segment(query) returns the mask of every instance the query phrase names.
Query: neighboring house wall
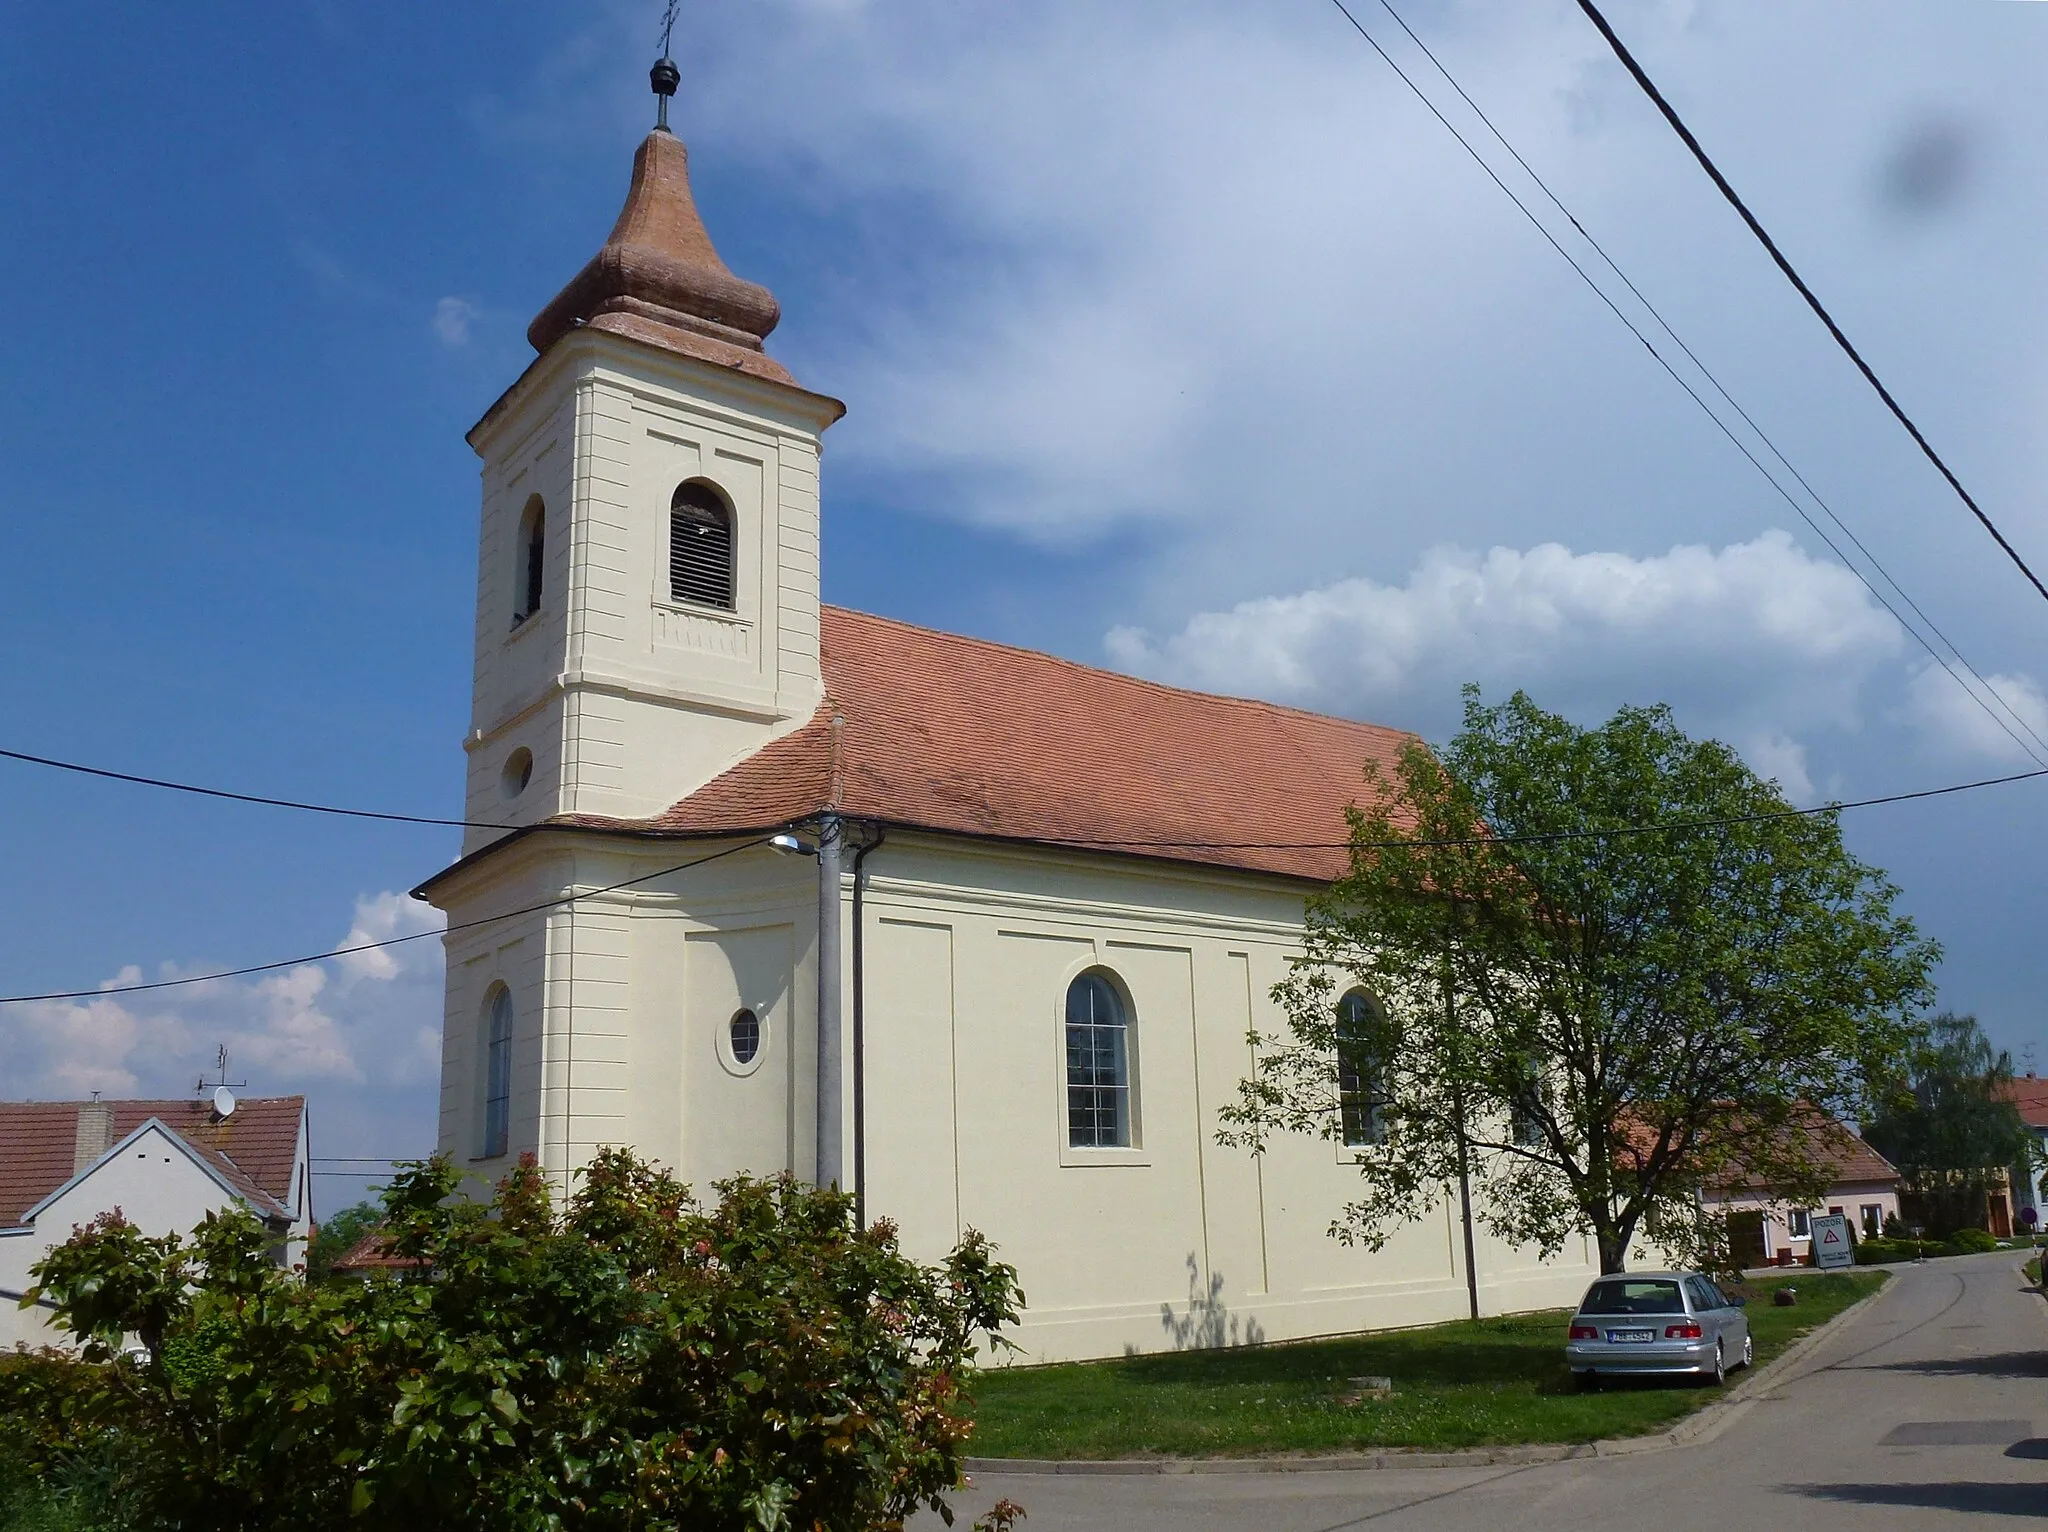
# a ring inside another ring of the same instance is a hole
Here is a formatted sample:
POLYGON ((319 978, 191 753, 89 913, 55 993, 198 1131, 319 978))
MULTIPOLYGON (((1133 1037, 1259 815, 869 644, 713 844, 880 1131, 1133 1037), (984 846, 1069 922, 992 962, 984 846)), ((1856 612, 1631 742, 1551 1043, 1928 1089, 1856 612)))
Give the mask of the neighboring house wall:
POLYGON ((2030 1225, 2024 1218, 2019 1218, 2020 1223, 2039 1233, 2048 1228, 2048 1200, 2044 1200, 2043 1160, 2048 1160, 2048 1127, 2029 1122, 2028 1128, 2036 1146, 2036 1159, 2031 1163, 2014 1169, 2012 1181, 2016 1218, 2025 1209, 2034 1209, 2036 1216, 2030 1225))
MULTIPOLYGON (((36 1210, 31 1228, 0 1236, 0 1288, 22 1293, 33 1280, 27 1269, 102 1213, 117 1209, 145 1235, 187 1234, 208 1213, 231 1205, 236 1199, 198 1165, 167 1129, 151 1126, 126 1141, 36 1210)), ((0 1300, 0 1349, 22 1342, 32 1345, 54 1344, 63 1338, 52 1326, 49 1309, 19 1309, 12 1300, 0 1300)))
POLYGON ((1877 1231, 1881 1231, 1885 1220, 1899 1214, 1899 1195, 1896 1181, 1879 1182, 1843 1182, 1831 1187, 1822 1203, 1810 1209, 1791 1209, 1761 1193, 1718 1194, 1702 1198, 1707 1206, 1727 1214, 1762 1213, 1766 1260, 1775 1261, 1781 1252, 1789 1252, 1793 1261, 1804 1262, 1810 1250, 1810 1218, 1817 1214, 1838 1212, 1848 1217, 1858 1239, 1864 1236, 1874 1215, 1877 1231))
MULTIPOLYGON (((188 1235, 210 1213, 249 1205, 248 1197, 224 1180, 208 1152, 194 1147, 159 1120, 153 1119, 136 1128, 27 1210, 19 1227, 0 1230, 0 1351, 20 1344, 47 1345, 63 1341, 48 1307, 19 1308, 17 1299, 35 1282, 30 1270, 50 1250, 106 1212, 118 1211, 145 1236, 188 1235)), ((307 1198, 306 1125, 300 1113, 291 1181, 295 1197, 279 1206, 266 1200, 258 1215, 284 1237, 277 1256, 286 1266, 301 1263, 312 1226, 307 1198)))
POLYGON ((21 1344, 33 1346, 49 1344, 56 1339, 48 1324, 48 1308, 20 1308, 19 1299, 34 1282, 29 1269, 41 1258, 50 1245, 32 1226, 0 1230, 0 1352, 21 1344))
MULTIPOLYGON (((1252 1065, 1247 1030, 1282 1031, 1286 1020, 1269 993, 1299 949, 1303 886, 1280 879, 1054 853, 895 832, 869 859, 864 922, 867 1214, 896 1220, 909 1253, 935 1260, 970 1226, 992 1237, 1030 1298, 1017 1338, 1033 1360, 1426 1323, 1467 1313, 1463 1245, 1453 1203, 1397 1231, 1379 1253, 1343 1246, 1326 1232, 1359 1183, 1330 1141, 1283 1138, 1262 1158, 1216 1145, 1217 1113, 1252 1065), (1067 1144, 1064 1007, 1068 982, 1091 966, 1108 970, 1130 999, 1134 1144, 1128 1149, 1074 1149, 1067 1144)), ((451 936, 441 1146, 487 1181, 532 1151, 560 1185, 602 1144, 630 1144, 709 1195, 712 1181, 742 1170, 807 1172, 815 1162, 815 863, 759 850, 543 914, 451 936), (505 1157, 480 1161, 486 998, 502 982, 517 998, 510 1143, 505 1157), (733 1061, 725 1027, 742 1005, 762 1020, 761 1052, 744 1067, 733 1061)), ((542 837, 509 848, 443 893, 454 924, 702 857, 717 846, 542 837)), ((1490 1313, 1568 1304, 1598 1267, 1584 1241, 1548 1264, 1479 1230, 1477 1262, 1482 1308, 1490 1313)), ((848 883, 845 992, 852 1007, 851 887, 848 883)))

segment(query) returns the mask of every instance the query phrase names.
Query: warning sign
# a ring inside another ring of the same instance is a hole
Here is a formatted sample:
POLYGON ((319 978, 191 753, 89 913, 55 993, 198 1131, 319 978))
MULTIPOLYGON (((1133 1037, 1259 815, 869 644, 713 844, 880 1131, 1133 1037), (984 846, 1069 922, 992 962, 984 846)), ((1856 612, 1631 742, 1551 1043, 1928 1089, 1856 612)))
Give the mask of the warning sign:
POLYGON ((1811 1220, 1811 1237, 1816 1266, 1822 1270, 1853 1265, 1853 1249, 1846 1214, 1815 1215, 1811 1220))

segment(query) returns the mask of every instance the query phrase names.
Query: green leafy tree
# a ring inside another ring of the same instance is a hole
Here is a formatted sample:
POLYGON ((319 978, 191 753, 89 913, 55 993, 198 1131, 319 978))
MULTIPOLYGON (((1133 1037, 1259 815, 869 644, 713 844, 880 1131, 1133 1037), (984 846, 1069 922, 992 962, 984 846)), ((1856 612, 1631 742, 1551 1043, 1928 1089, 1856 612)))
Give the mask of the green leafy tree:
POLYGON ((1765 1184, 1803 1201, 1826 1181, 1817 1135, 1799 1130, 1815 1109, 1854 1114, 1912 1046, 1937 952, 1894 907, 1896 888, 1844 849, 1834 814, 1798 816, 1725 745, 1685 737, 1664 708, 1624 708, 1600 728, 1578 728, 1521 695, 1489 707, 1468 687, 1463 729, 1440 756, 1411 745, 1391 779, 1368 769, 1369 807, 1353 810, 1350 871, 1308 906, 1305 953, 1275 992, 1286 1013, 1285 1034, 1253 1037, 1255 1069, 1224 1114, 1223 1141, 1262 1150, 1275 1132, 1315 1133, 1353 1146, 1362 1189, 1331 1227, 1339 1238, 1378 1248, 1396 1225, 1423 1216, 1465 1173, 1481 1220, 1502 1237, 1556 1253, 1571 1236, 1591 1236, 1604 1271, 1621 1271, 1640 1228, 1679 1259, 1717 1260, 1726 1235, 1699 1211, 1700 1188, 1737 1181, 1765 1184))
POLYGON ((1993 1048, 1974 1016, 1944 1012, 1933 1020, 1902 1084, 1864 1127, 1863 1137, 1900 1170, 1907 1201, 1931 1233, 1942 1235, 1983 1223, 1987 1194, 2007 1170, 2029 1168, 2036 1155, 2035 1143, 2010 1094, 2015 1072, 2010 1054, 1993 1048))
MULTIPOLYGON (((714 1208, 624 1151, 602 1152, 559 1213, 531 1163, 510 1174, 487 1207, 453 1197, 458 1174, 443 1161, 404 1168, 384 1195, 383 1222, 415 1270, 359 1283, 304 1284, 274 1264, 259 1225, 241 1212, 210 1215, 188 1239, 147 1237, 113 1214, 79 1232, 37 1267, 38 1290, 84 1349, 86 1364, 59 1388, 45 1369, 0 1370, 0 1418, 21 1448, 107 1435, 127 1444, 125 1493, 151 1527, 247 1532, 289 1525, 365 1529, 729 1529, 853 1532, 893 1527, 958 1483, 969 1425, 960 1393, 977 1351, 1017 1318, 1015 1274, 973 1233, 935 1268, 906 1259, 887 1223, 856 1231, 848 1198, 782 1178, 723 1182, 714 1208), (122 1356, 124 1337, 140 1338, 146 1357, 122 1356)), ((54 1447, 38 1463, 49 1474, 62 1467, 54 1447)))
POLYGON ((370 1201, 360 1201, 338 1211, 320 1224, 308 1246, 306 1257, 306 1274, 309 1280, 320 1281, 328 1277, 335 1262, 350 1251, 364 1236, 376 1228, 382 1217, 380 1205, 370 1201))

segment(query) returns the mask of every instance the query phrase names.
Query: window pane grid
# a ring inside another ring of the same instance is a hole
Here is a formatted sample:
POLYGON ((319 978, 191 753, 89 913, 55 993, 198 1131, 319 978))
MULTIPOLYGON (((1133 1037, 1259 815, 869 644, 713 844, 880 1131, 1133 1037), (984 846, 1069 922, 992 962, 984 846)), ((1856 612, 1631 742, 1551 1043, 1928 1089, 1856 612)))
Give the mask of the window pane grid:
POLYGON ((1128 1025, 1120 999, 1105 977, 1085 973, 1069 987, 1066 1012, 1067 1109, 1070 1147, 1127 1147, 1130 1141, 1128 1025))
POLYGON ((1386 1134, 1382 1109, 1385 1104, 1384 1084, 1378 1064, 1371 1051, 1370 1029, 1372 1001, 1363 993, 1355 991, 1345 996, 1337 1008, 1336 1048, 1338 1109, 1341 1143, 1348 1148, 1380 1143, 1386 1134))
POLYGON ((486 1053, 486 1090, 483 1153, 486 1158, 499 1156, 507 1151, 509 1139, 509 1107, 511 1072, 512 1003, 508 992, 501 989, 492 1003, 486 1053))

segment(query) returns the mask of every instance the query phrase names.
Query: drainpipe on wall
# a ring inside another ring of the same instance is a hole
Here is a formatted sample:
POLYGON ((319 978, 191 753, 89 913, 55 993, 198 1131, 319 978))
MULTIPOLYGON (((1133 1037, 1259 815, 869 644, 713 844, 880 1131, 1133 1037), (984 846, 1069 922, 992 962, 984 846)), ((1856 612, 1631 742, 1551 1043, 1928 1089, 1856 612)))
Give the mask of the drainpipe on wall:
POLYGON ((827 813, 819 820, 817 853, 818 877, 816 1132, 816 1186, 836 1189, 843 1181, 843 1046, 841 992, 841 858, 844 824, 836 813, 827 813))
POLYGON ((852 993, 851 999, 853 1098, 853 1185, 857 1229, 867 1228, 865 1134, 864 925, 863 913, 864 866, 867 856, 883 843, 884 831, 876 825, 853 856, 852 930, 851 945, 852 993))

